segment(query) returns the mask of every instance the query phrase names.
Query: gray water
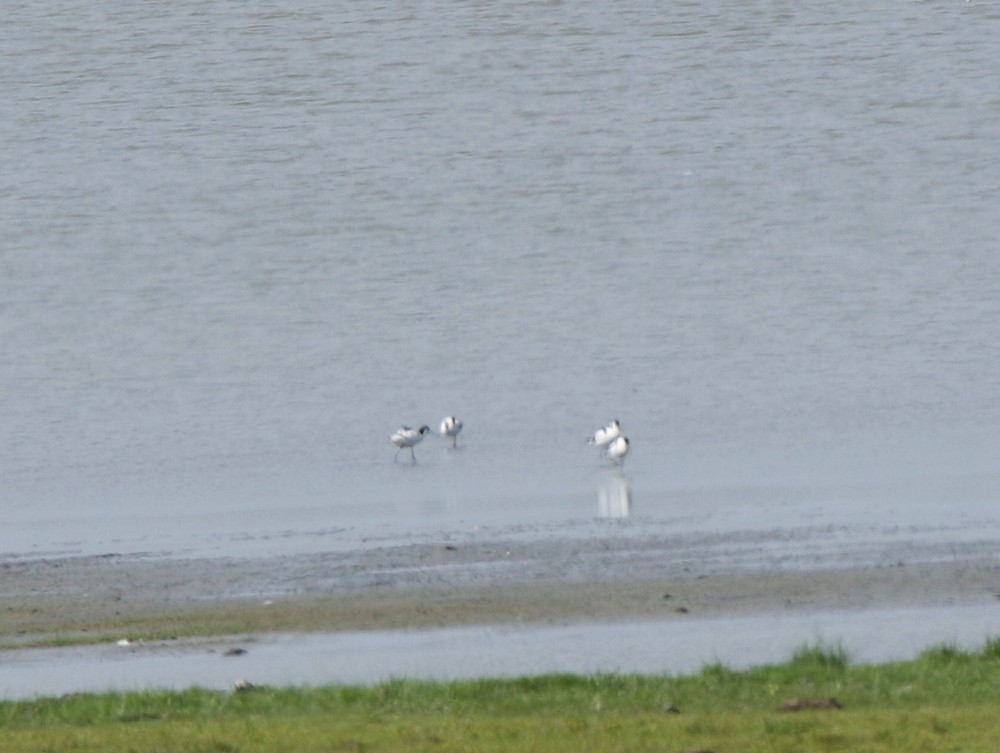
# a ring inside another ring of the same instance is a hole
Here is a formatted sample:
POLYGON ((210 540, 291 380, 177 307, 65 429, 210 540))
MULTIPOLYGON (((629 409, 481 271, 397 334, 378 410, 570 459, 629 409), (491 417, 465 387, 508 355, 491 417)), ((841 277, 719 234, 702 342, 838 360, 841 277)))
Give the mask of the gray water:
MULTIPOLYGON (((907 515, 907 489, 936 488, 932 505, 914 505, 928 525, 995 522, 1000 411, 1000 98, 995 89, 1000 13, 993 2, 701 2, 149 3, 9 4, 0 31, 0 258, 2 551, 11 554, 136 550, 240 553, 247 538, 292 536, 321 548, 323 530, 398 531, 595 517, 609 506, 586 435, 617 416, 634 446, 625 466, 631 521, 670 515, 677 497, 741 500, 745 489, 802 488, 853 500, 842 514, 907 515), (400 423, 432 425, 452 412, 466 421, 458 452, 432 437, 417 448, 418 465, 394 464, 389 435, 400 423)), ((778 525, 797 514, 786 500, 764 524, 778 525)))
POLYGON ((932 646, 942 645, 969 650, 982 649, 984 636, 1000 630, 1000 616, 991 605, 948 609, 899 609, 778 614, 684 620, 652 620, 621 624, 579 624, 534 628, 512 627, 480 627, 425 631, 393 631, 314 635, 278 635, 256 640, 200 645, 174 642, 6 652, 0 683, 0 698, 23 698, 79 692, 199 687, 228 690, 241 678, 259 685, 369 684, 403 678, 450 680, 484 677, 513 677, 543 673, 643 673, 691 674, 716 661, 734 669, 786 661, 804 644, 842 647, 853 663, 870 663, 905 660, 932 646), (235 646, 246 648, 247 653, 235 659, 224 652, 235 646))

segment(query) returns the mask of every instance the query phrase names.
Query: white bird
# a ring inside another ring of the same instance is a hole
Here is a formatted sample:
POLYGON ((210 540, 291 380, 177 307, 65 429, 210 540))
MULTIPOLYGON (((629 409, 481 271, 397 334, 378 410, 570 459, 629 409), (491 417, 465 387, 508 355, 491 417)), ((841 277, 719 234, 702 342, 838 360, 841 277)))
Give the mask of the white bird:
POLYGON ((414 429, 407 426, 403 426, 393 433, 390 438, 393 444, 398 448, 393 460, 396 462, 400 450, 404 448, 409 448, 411 452, 411 459, 412 463, 416 463, 413 447, 421 441, 426 433, 430 431, 429 427, 425 425, 418 429, 414 429))
POLYGON ((453 441, 453 448, 457 448, 457 437, 463 427, 463 422, 454 416, 448 416, 441 421, 440 428, 440 434, 444 437, 450 437, 453 441))
POLYGON ((599 448, 607 448, 621 433, 621 428, 618 419, 614 419, 610 424, 597 430, 588 440, 588 443, 595 445, 599 448))
POLYGON ((608 446, 606 452, 606 457, 621 466, 629 450, 629 441, 627 437, 623 436, 617 436, 608 446))

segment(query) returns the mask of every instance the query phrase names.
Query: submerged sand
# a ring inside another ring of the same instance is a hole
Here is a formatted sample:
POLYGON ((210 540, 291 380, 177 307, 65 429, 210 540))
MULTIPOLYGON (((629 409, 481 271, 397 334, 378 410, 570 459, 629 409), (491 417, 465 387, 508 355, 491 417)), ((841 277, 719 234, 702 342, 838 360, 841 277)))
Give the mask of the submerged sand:
POLYGON ((100 556, 17 558, 0 561, 0 631, 7 647, 57 636, 69 638, 114 632, 171 634, 324 631, 438 627, 502 623, 550 624, 659 617, 682 620, 694 615, 741 615, 789 610, 999 604, 1000 572, 994 541, 896 540, 838 542, 836 531, 807 529, 677 536, 625 530, 582 537, 575 531, 498 532, 417 542, 363 543, 354 549, 270 557, 187 558, 168 554, 108 554, 100 556))

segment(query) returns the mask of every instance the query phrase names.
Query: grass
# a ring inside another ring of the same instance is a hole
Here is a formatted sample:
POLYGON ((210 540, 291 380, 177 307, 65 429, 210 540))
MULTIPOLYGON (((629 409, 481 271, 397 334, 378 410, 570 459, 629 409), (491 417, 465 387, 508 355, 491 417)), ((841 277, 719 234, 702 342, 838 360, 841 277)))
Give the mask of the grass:
POLYGON ((993 753, 1000 733, 1000 639, 970 653, 947 645, 933 648, 910 662, 855 667, 841 647, 804 646, 785 664, 735 671, 717 664, 688 677, 600 675, 590 676, 553 675, 518 679, 435 683, 396 681, 372 687, 260 688, 240 694, 202 690, 88 695, 0 703, 0 735, 5 753, 91 751, 140 751, 152 753, 215 753, 411 751, 679 751, 804 753, 838 751, 952 751, 993 753), (779 711, 786 701, 836 698, 843 708, 779 711))

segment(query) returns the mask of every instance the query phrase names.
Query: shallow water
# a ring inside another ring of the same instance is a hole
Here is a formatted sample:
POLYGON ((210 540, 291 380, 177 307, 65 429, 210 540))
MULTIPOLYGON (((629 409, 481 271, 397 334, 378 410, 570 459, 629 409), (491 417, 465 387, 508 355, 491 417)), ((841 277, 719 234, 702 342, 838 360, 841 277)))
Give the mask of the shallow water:
POLYGON ((814 486, 857 503, 860 515, 922 525, 949 518, 993 525, 1000 397, 1000 284, 995 146, 1000 132, 1000 99, 988 96, 1000 14, 982 2, 877 7, 861 2, 760 5, 718 0, 706 3, 523 3, 313 7, 293 1, 254 7, 186 1, 162 5, 16 4, 0 32, 8 71, 2 76, 0 234, 3 419, 0 423, 5 521, 0 552, 16 555, 113 551, 254 555, 330 545, 330 531, 405 537, 410 531, 587 519, 623 509, 620 490, 610 497, 586 435, 618 416, 634 444, 626 465, 631 521, 671 518, 690 499, 716 515, 718 499, 741 513, 757 488, 778 490, 753 524, 780 526, 815 508, 814 486), (417 448, 418 466, 394 465, 388 435, 401 423, 433 425, 450 412, 466 420, 458 453, 432 438, 417 448), (883 485, 886 495, 853 496, 857 484, 883 485))
MULTIPOLYGON (((295 505, 259 504, 230 509, 129 509, 108 518, 86 510, 53 522, 44 510, 9 521, 0 533, 9 560, 114 554, 147 558, 180 557, 266 558, 328 552, 350 553, 376 548, 514 541, 524 544, 592 540, 644 539, 675 542, 706 562, 722 556, 728 569, 755 571, 769 566, 807 569, 892 564, 901 559, 911 563, 1000 555, 1000 521, 996 514, 996 499, 1000 497, 1000 477, 991 475, 908 483, 754 486, 635 491, 629 474, 591 473, 591 488, 571 494, 529 494, 512 501, 499 494, 444 495, 427 489, 427 499, 338 506, 332 511, 324 502, 298 500, 295 505)), ((267 582, 259 583, 260 593, 272 593, 267 582)))
POLYGON ((88 691, 201 687, 225 690, 241 679, 271 685, 369 684, 400 678, 443 680, 531 675, 546 673, 598 673, 605 672, 689 674, 717 661, 735 669, 788 660, 796 649, 807 643, 843 647, 853 662, 872 663, 908 659, 929 646, 945 644, 966 649, 979 649, 987 638, 1000 634, 1000 614, 995 605, 926 609, 904 609, 777 614, 719 618, 698 618, 606 624, 584 624, 539 628, 515 627, 482 627, 427 631, 366 632, 329 635, 280 635, 244 641, 183 646, 160 644, 4 652, 4 670, 0 678, 0 698, 20 698, 88 691), (232 658, 224 652, 239 646, 248 652, 232 658))

